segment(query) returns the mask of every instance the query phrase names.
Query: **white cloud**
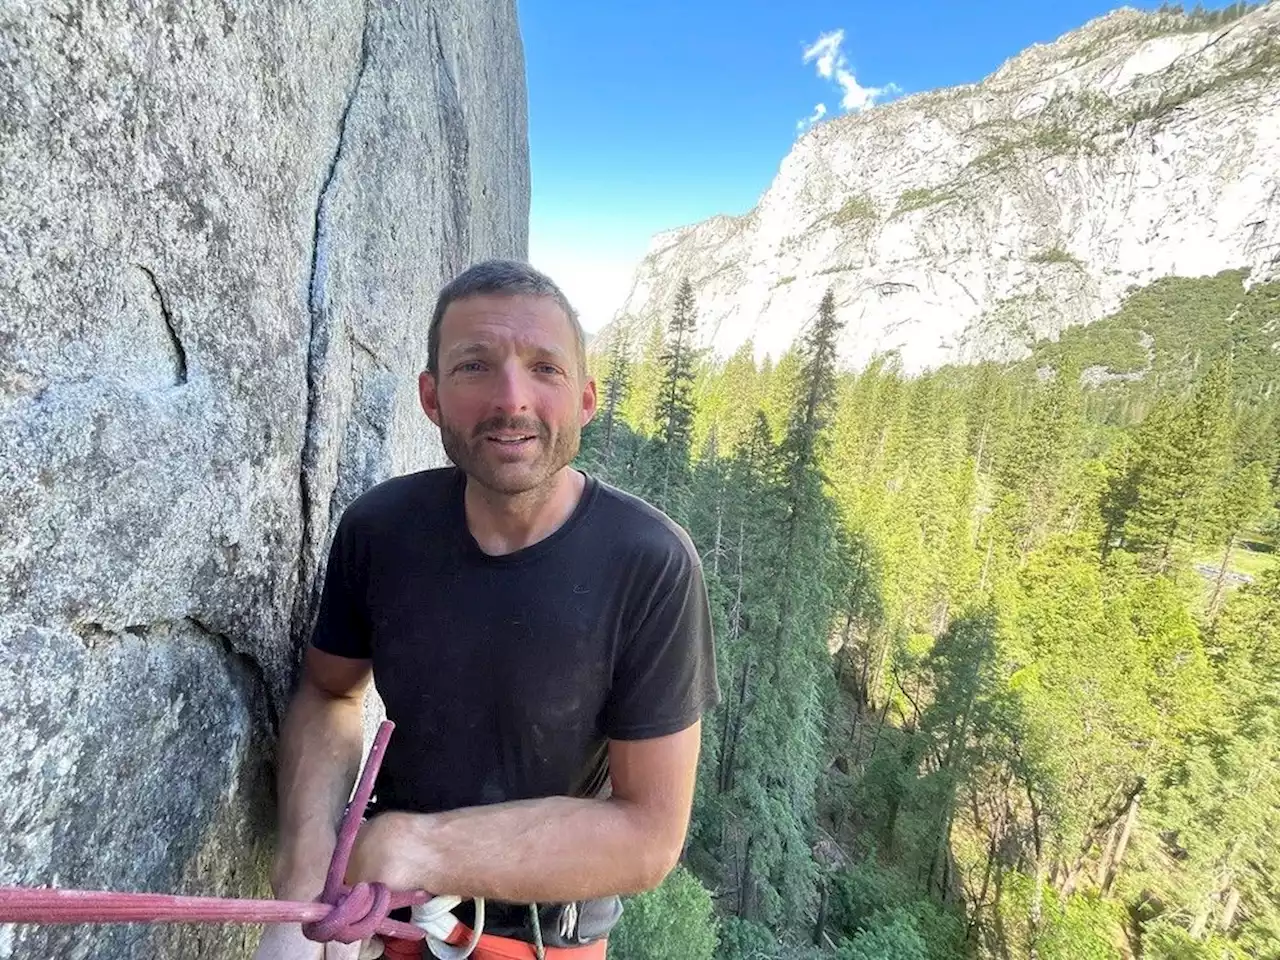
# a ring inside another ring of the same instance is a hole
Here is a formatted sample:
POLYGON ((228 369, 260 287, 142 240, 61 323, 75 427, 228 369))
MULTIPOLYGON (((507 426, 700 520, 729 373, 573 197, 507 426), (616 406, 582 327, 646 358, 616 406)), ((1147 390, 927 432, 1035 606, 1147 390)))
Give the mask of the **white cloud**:
MULTIPOLYGON (((893 83, 882 87, 868 87, 859 83, 843 50, 845 34, 843 28, 821 35, 812 45, 804 50, 803 63, 815 62, 818 77, 833 81, 841 93, 841 107, 847 112, 859 113, 875 105, 876 101, 897 92, 898 88, 893 83)), ((807 123, 814 122, 826 113, 825 106, 821 105, 821 112, 815 111, 815 115, 807 123)))
POLYGON ((825 103, 818 103, 815 107, 812 115, 807 118, 797 122, 797 130, 803 130, 822 119, 827 114, 827 108, 825 103))
POLYGON ((811 60, 817 60, 817 68, 819 76, 830 79, 837 61, 843 63, 845 59, 841 50, 844 38, 843 28, 835 31, 821 35, 817 41, 804 52, 803 62, 807 63, 811 60))

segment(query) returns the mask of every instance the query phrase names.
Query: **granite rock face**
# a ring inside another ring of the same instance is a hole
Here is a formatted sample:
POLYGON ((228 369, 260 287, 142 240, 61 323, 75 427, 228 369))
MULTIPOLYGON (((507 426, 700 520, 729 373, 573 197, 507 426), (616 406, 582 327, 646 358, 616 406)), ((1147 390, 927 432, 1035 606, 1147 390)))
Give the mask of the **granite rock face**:
MULTIPOLYGON (((511 0, 297 3, 32 0, 0 10, 0 503, 0 883, 262 896, 270 842, 273 736, 314 611, 318 575, 337 516, 354 495, 386 476, 444 462, 436 433, 417 408, 415 374, 425 364, 427 320, 441 282, 477 258, 526 255, 529 194, 523 53, 511 0)), ((246 956, 257 928, 0 926, 0 957, 246 956)))
POLYGON ((601 340, 622 329, 639 345, 653 322, 665 320, 682 277, 696 288, 701 345, 724 357, 751 340, 756 355, 779 357, 813 316, 827 286, 832 286, 845 327, 840 353, 856 367, 875 354, 896 353, 908 373, 950 362, 1022 357, 1029 342, 1111 313, 1129 289, 1168 275, 1198 276, 1247 267, 1256 281, 1280 270, 1280 4, 1275 1, 1226 24, 1192 16, 1117 10, 1052 43, 1027 49, 979 84, 908 96, 884 106, 817 125, 799 139, 755 209, 741 217, 720 217, 656 236, 637 270, 628 298, 601 340))

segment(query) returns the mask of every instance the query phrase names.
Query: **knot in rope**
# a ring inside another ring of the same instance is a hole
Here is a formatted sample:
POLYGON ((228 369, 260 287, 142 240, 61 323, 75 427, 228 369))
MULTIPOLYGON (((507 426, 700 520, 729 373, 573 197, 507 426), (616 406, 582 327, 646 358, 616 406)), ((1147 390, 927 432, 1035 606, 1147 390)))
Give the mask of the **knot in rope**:
POLYGON ((373 936, 377 928, 387 917, 393 906, 391 891, 382 883, 368 883, 360 882, 333 898, 325 897, 325 902, 332 903, 333 909, 323 919, 303 925, 303 933, 308 939, 319 942, 334 941, 350 944, 365 940, 373 936))

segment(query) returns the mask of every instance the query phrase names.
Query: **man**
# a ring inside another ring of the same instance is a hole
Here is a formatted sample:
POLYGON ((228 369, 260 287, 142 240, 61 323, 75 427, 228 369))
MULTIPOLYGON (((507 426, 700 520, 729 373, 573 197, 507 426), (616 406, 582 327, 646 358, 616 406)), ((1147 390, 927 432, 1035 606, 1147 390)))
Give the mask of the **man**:
MULTIPOLYGON (((279 898, 312 900, 321 890, 338 823, 362 759, 362 699, 371 674, 396 727, 374 792, 376 812, 361 829, 346 879, 487 900, 486 930, 521 941, 570 946, 603 940, 618 916, 618 897, 655 887, 672 868, 684 843, 694 787, 702 713, 718 701, 708 603, 697 553, 684 530, 649 505, 571 467, 582 431, 596 411, 596 385, 586 371, 584 338, 573 309, 553 282, 523 263, 492 261, 473 266, 441 290, 429 329, 427 370, 419 378, 420 400, 454 466, 387 480, 358 498, 340 519, 330 554, 318 623, 280 739, 280 846, 272 882, 279 898)), ((293 925, 270 929, 259 947, 258 960, 311 960, 324 954, 293 925)), ((328 957, 356 955, 330 944, 328 957)))

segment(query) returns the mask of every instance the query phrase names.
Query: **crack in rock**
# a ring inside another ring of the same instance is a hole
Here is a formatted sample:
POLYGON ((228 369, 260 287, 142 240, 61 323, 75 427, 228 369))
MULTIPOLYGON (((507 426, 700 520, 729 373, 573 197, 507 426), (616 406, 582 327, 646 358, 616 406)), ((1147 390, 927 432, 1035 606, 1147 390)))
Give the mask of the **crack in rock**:
POLYGON ((167 329, 175 356, 175 386, 182 386, 188 383, 188 361, 186 351, 174 321, 173 316, 162 288, 153 270, 142 264, 137 264, 138 269, 147 277, 158 300, 161 317, 167 329))
POLYGON ((130 624, 118 627, 95 621, 82 621, 71 624, 70 629, 90 651, 126 635, 147 641, 158 629, 168 635, 177 624, 186 624, 219 647, 229 660, 239 665, 261 692, 273 736, 279 737, 280 720, 269 676, 259 660, 250 651, 240 648, 231 637, 214 629, 196 615, 187 615, 177 622, 159 621, 143 624, 130 624))
POLYGON ((313 240, 307 304, 309 319, 307 371, 307 407, 302 456, 299 468, 300 509, 302 527, 299 546, 298 575, 294 607, 293 630, 295 646, 307 632, 315 605, 316 590, 308 581, 321 532, 314 530, 312 517, 314 497, 311 472, 317 462, 320 427, 318 423, 318 401, 320 372, 329 344, 327 285, 329 266, 329 207, 346 143, 348 119, 360 90, 369 59, 370 12, 368 2, 363 7, 363 21, 359 56, 353 82, 339 119, 336 143, 315 206, 313 240))
POLYGON ((248 651, 239 647, 228 635, 215 630, 194 615, 189 615, 183 619, 204 636, 217 643, 229 658, 240 665, 250 676, 261 692, 273 738, 278 738, 280 730, 280 719, 273 693, 273 687, 267 674, 258 658, 248 651))

